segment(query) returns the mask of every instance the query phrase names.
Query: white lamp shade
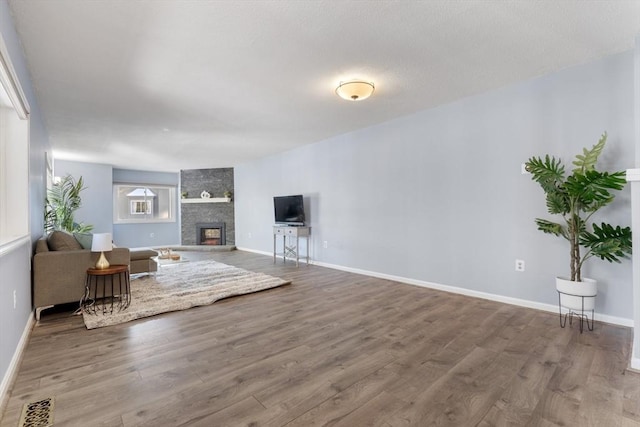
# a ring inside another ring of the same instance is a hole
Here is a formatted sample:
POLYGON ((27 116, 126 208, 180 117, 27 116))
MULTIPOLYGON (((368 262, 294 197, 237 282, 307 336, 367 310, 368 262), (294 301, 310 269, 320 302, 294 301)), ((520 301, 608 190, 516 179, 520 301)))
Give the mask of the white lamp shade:
POLYGON ((374 91, 375 87, 373 83, 360 80, 350 80, 352 81, 341 82, 336 89, 336 93, 342 98, 346 100, 353 101, 358 101, 363 100, 371 96, 374 91))
POLYGON ((91 250, 92 252, 96 252, 111 251, 113 247, 112 242, 112 237, 111 233, 98 233, 93 235, 91 250))

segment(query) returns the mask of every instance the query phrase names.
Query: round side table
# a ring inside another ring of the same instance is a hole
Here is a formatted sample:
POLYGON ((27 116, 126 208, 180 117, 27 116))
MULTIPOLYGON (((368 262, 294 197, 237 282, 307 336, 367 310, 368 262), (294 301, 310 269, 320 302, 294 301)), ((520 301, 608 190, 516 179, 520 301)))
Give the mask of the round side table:
POLYGON ((114 304, 119 311, 127 309, 131 301, 129 265, 111 265, 105 269, 87 268, 85 287, 85 294, 80 303, 81 308, 84 312, 96 314, 101 307, 103 315, 108 312, 113 313, 114 304))

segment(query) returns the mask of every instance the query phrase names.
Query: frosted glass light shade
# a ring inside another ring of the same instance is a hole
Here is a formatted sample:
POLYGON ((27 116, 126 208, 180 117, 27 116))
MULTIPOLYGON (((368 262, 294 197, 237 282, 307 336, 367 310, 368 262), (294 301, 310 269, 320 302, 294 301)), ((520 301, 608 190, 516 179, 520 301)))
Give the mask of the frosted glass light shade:
POLYGON ((358 101, 363 100, 371 96, 374 91, 375 87, 373 83, 360 80, 350 80, 352 81, 341 82, 336 89, 336 94, 342 98, 346 100, 353 101, 358 101))

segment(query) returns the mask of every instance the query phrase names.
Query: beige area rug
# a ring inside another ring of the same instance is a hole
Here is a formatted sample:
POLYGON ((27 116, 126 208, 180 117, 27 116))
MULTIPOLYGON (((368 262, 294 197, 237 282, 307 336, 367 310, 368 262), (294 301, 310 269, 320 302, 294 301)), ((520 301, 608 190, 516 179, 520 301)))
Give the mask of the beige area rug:
POLYGON ((160 268, 155 276, 145 276, 131 279, 131 305, 125 310, 119 311, 115 308, 113 313, 101 314, 82 313, 87 329, 91 329, 118 324, 171 311, 183 310, 197 306, 208 305, 223 298, 255 292, 291 283, 281 278, 249 271, 209 260, 177 264, 160 268))

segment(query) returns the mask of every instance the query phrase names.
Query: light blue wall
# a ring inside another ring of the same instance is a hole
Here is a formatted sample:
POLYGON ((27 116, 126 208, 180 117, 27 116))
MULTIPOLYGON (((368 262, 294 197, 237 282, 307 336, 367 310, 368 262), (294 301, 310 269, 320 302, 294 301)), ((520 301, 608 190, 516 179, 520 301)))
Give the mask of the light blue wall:
POLYGON ((112 232, 114 242, 117 246, 134 248, 141 247, 155 247, 179 244, 180 240, 179 211, 177 204, 179 200, 177 193, 174 206, 177 221, 170 223, 130 224, 113 224, 113 183, 136 183, 154 185, 179 185, 179 173, 156 172, 116 169, 109 165, 60 160, 56 160, 54 166, 55 176, 70 174, 76 178, 82 175, 86 189, 81 193, 82 199, 82 206, 76 213, 75 217, 76 221, 94 225, 94 232, 112 232))
POLYGON ((112 181, 113 169, 111 165, 89 163, 59 160, 55 160, 54 165, 54 172, 55 176, 61 177, 68 174, 74 177, 77 181, 82 176, 85 189, 81 193, 82 206, 76 211, 74 217, 75 221, 79 223, 92 224, 94 233, 113 233, 113 206, 112 181))
POLYGON ((7 379, 8 371, 10 364, 32 312, 31 299, 30 261, 34 241, 43 234, 43 210, 45 195, 45 167, 44 152, 52 150, 44 124, 44 120, 37 103, 20 43, 12 21, 10 11, 6 0, 0 0, 0 32, 8 50, 9 55, 25 95, 30 105, 29 152, 29 212, 23 212, 30 217, 31 242, 27 242, 8 252, 0 254, 0 382, 7 379), (13 290, 16 291, 16 308, 13 307, 13 290))
MULTIPOLYGON (((174 201, 174 211, 176 214, 176 221, 169 223, 131 224, 113 224, 114 240, 119 246, 130 247, 154 247, 176 245, 180 243, 179 197, 176 193, 174 201)), ((170 185, 179 186, 179 173, 154 172, 117 169, 113 169, 113 183, 128 183, 158 185, 170 185)))
MULTIPOLYGON (((557 304, 554 276, 568 274, 568 249, 566 243, 537 231, 533 219, 546 214, 543 193, 528 175, 521 175, 521 165, 531 156, 549 153, 570 160, 583 147, 595 144, 603 131, 609 132, 609 142, 600 164, 606 168, 619 169, 633 168, 634 150, 633 90, 633 52, 626 52, 597 61, 368 128, 247 164, 235 167, 236 239, 238 247, 267 252, 272 251, 273 195, 304 194, 309 223, 312 227, 311 256, 320 262, 548 304, 557 304), (515 259, 526 260, 526 272, 515 272, 515 259)), ((595 259, 586 267, 586 275, 599 279, 598 312, 631 320, 631 262, 613 266, 595 259)), ((612 223, 630 224, 629 188, 625 189, 605 215, 612 223)), ((365 102, 385 102, 374 97, 365 102)))
POLYGON ((31 244, 25 242, 18 247, 6 253, 0 254, 0 375, 0 382, 8 374, 8 370, 31 314, 31 289, 30 260, 32 252, 31 244), (14 290, 16 294, 16 307, 13 306, 14 290))

